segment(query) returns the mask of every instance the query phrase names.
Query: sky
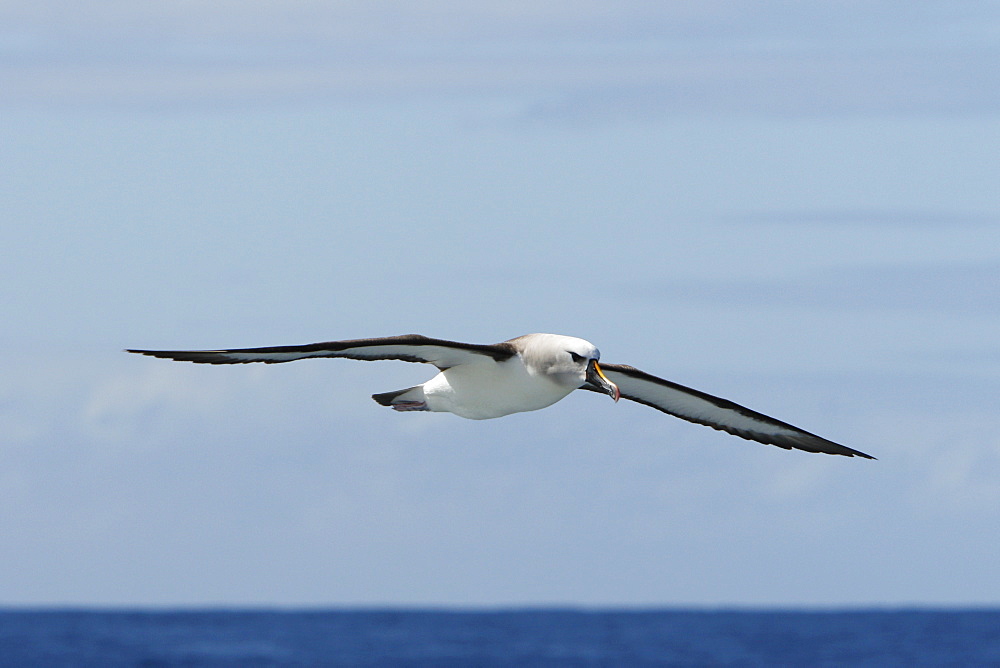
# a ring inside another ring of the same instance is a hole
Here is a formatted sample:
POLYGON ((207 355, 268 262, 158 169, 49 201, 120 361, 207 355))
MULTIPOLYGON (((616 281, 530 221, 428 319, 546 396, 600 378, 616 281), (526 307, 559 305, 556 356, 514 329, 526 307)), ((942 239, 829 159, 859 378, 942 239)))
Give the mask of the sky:
POLYGON ((815 606, 1000 605, 1000 160, 1000 2, 528 2, 133 2, 0 2, 0 537, 0 606, 815 606), (327 360, 233 367, 198 366, 128 355, 123 348, 201 349, 292 344, 410 333, 485 344, 540 330, 594 341, 606 362, 621 363, 727 398, 875 456, 874 461, 783 451, 671 418, 641 405, 580 392, 543 411, 484 421, 388 411, 369 395, 419 384, 435 372, 424 365, 327 360))

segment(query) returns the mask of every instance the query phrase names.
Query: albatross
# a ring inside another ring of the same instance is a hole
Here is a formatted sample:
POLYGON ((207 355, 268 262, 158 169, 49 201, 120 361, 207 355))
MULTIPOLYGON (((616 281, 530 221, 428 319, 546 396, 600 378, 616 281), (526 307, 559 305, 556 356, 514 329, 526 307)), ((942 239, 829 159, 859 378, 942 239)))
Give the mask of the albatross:
POLYGON ((598 347, 581 338, 537 332, 494 344, 472 344, 412 335, 324 342, 304 345, 193 351, 127 350, 127 352, 174 360, 208 364, 281 363, 310 358, 346 358, 358 360, 396 360, 433 364, 440 372, 422 385, 371 395, 376 402, 398 411, 424 411, 449 412, 465 418, 479 420, 546 408, 579 389, 608 394, 615 402, 623 398, 649 406, 664 413, 750 440, 789 449, 871 459, 875 458, 730 401, 646 373, 629 365, 601 364, 598 347))

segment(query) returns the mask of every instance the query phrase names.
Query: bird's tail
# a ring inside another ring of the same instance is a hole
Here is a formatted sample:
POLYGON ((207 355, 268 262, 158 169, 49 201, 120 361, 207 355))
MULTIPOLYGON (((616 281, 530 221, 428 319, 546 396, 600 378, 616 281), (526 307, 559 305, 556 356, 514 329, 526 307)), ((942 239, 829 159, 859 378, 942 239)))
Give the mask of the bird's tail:
POLYGON ((381 405, 390 407, 398 411, 425 411, 430 410, 427 405, 422 385, 384 393, 373 394, 372 398, 381 405))

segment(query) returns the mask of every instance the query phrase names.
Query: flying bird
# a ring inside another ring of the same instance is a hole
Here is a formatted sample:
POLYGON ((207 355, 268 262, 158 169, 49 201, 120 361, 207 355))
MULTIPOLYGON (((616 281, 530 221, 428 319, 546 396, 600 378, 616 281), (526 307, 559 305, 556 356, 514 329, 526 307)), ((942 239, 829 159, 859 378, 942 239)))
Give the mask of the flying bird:
POLYGON ((374 401, 398 411, 426 411, 449 412, 468 419, 487 419, 549 407, 579 388, 606 394, 616 401, 623 397, 685 420, 707 426, 747 439, 788 449, 874 459, 870 456, 726 400, 652 375, 628 365, 599 364, 600 352, 592 343, 577 337, 539 333, 526 335, 495 344, 471 344, 413 335, 326 342, 306 345, 195 351, 128 350, 128 352, 181 361, 210 364, 275 363, 322 357, 364 360, 396 360, 433 364, 440 372, 422 385, 373 395, 374 401))

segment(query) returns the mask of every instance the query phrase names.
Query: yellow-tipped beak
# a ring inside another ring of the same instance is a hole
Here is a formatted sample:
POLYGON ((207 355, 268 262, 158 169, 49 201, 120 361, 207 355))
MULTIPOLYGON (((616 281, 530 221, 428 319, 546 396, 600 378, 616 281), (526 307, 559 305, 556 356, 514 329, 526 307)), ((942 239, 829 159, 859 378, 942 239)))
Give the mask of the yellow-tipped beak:
POLYGON ((587 381, 601 389, 611 396, 615 402, 619 401, 621 394, 617 385, 609 380, 604 374, 596 360, 591 360, 588 368, 586 377, 587 381))

